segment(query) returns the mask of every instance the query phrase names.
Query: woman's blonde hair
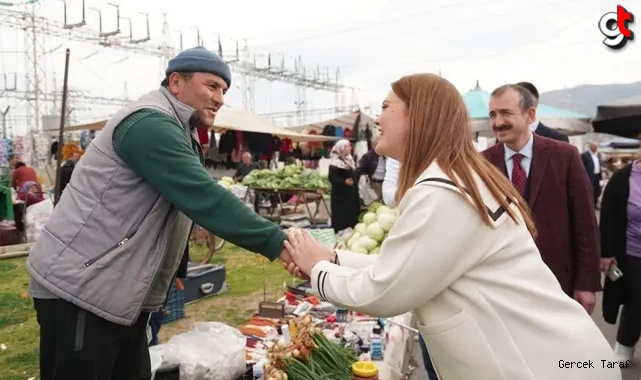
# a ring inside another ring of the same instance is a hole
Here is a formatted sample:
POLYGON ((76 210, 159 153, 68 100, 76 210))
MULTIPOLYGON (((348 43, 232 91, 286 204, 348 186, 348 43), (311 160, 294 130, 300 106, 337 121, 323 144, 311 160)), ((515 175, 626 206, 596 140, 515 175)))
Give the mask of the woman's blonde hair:
POLYGON ((409 127, 402 159, 396 196, 397 204, 431 163, 435 161, 462 192, 467 192, 471 198, 474 205, 485 224, 491 225, 491 220, 474 179, 475 172, 486 185, 498 203, 503 207, 514 222, 518 223, 517 215, 510 206, 510 202, 516 204, 531 235, 536 236, 535 225, 529 209, 523 199, 505 176, 476 150, 472 142, 471 124, 468 112, 461 95, 451 83, 439 76, 430 74, 416 74, 402 77, 392 84, 392 91, 407 105, 409 117, 409 127))

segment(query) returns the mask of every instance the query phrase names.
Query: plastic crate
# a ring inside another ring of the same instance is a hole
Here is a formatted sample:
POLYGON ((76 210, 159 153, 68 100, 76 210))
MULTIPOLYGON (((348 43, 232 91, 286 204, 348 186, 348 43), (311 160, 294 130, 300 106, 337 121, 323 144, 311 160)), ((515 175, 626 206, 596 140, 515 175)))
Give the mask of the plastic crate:
MULTIPOLYGON (((154 380, 180 380, 180 371, 178 366, 161 372, 157 372, 154 380)), ((254 380, 253 371, 253 367, 251 364, 247 364, 245 374, 236 380, 254 380)))
POLYGON ((248 363, 246 366, 246 370, 245 374, 237 379, 238 380, 254 380, 253 371, 253 365, 248 363))
POLYGON ((167 303, 164 314, 163 320, 163 324, 169 323, 180 319, 184 318, 185 314, 185 299, 183 290, 177 290, 174 283, 172 285, 168 297, 167 303))

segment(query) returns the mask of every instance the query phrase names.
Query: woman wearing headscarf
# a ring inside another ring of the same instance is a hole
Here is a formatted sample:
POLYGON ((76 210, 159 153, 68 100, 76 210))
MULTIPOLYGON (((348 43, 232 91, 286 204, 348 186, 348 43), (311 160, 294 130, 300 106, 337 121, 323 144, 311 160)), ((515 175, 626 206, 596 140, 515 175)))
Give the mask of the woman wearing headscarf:
POLYGON ((330 157, 330 163, 328 177, 331 184, 331 223, 335 233, 347 228, 353 227, 357 224, 360 211, 360 203, 358 187, 358 182, 356 170, 356 165, 352 155, 352 147, 348 140, 343 139, 338 141, 331 150, 330 157))
POLYGON ((469 115, 461 95, 451 83, 437 75, 421 74, 404 77, 393 83, 378 120, 383 135, 375 150, 379 154, 401 162, 397 191, 398 217, 381 247, 379 255, 367 255, 343 251, 334 251, 311 237, 307 231, 294 229, 285 244, 294 262, 287 267, 292 273, 308 275, 315 294, 339 307, 377 317, 387 317, 413 312, 439 378, 446 380, 543 380, 552 379, 575 380, 620 380, 622 375, 612 349, 595 323, 580 304, 567 296, 554 276, 542 260, 534 240, 536 229, 526 203, 504 175, 477 152, 470 138, 472 133, 469 115))

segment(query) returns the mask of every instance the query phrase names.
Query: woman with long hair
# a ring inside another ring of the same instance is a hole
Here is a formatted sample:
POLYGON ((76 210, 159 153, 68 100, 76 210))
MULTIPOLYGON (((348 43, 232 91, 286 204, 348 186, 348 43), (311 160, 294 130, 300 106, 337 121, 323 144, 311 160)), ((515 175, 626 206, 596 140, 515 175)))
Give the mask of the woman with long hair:
POLYGON ((392 84, 392 90, 385 100, 378 122, 383 135, 376 149, 378 154, 398 160, 401 164, 397 191, 398 217, 378 255, 366 255, 343 251, 333 251, 314 239, 305 231, 293 230, 286 245, 294 262, 287 267, 292 273, 309 276, 314 291, 319 297, 340 307, 378 317, 389 317, 413 311, 420 332, 427 344, 435 368, 441 379, 508 380, 562 379, 567 380, 607 380, 622 379, 611 348, 594 322, 578 303, 567 297, 552 273, 543 262, 534 242, 535 227, 525 202, 504 176, 476 150, 471 140, 470 119, 461 95, 451 83, 437 75, 419 74, 404 77, 392 84))

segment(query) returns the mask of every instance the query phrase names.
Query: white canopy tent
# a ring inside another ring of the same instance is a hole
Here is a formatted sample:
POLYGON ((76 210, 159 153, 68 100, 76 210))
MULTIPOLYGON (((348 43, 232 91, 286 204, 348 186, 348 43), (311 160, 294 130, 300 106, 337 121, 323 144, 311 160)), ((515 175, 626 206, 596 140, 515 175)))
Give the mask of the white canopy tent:
MULTIPOLYGON (((280 127, 267 120, 260 117, 249 111, 234 107, 224 106, 218 111, 214 124, 213 129, 217 131, 228 130, 232 130, 261 133, 285 137, 297 142, 308 141, 331 141, 336 140, 339 138, 317 135, 310 135, 302 133, 286 128, 280 127)), ((108 120, 101 120, 93 122, 70 126, 64 129, 66 131, 89 130, 101 130, 108 120)))
POLYGON ((332 119, 312 123, 286 127, 287 129, 302 133, 307 133, 310 131, 314 131, 320 134, 326 125, 332 125, 337 127, 354 129, 354 128, 358 120, 359 131, 369 127, 374 134, 377 129, 375 126, 375 119, 372 117, 359 110, 357 111, 345 114, 332 119))

